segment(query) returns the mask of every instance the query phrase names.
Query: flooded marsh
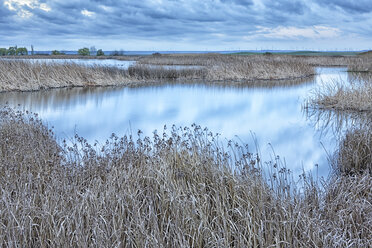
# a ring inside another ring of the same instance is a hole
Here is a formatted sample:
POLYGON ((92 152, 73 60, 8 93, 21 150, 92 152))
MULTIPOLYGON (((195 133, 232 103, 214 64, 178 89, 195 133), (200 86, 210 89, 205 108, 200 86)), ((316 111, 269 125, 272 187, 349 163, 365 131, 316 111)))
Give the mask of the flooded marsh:
MULTIPOLYGON (((354 77, 347 73, 347 67, 329 68, 312 68, 315 76, 289 80, 246 81, 226 79, 208 82, 204 64, 194 68, 160 68, 139 64, 123 69, 113 67, 75 66, 65 74, 80 81, 82 87, 70 87, 28 92, 10 91, 0 93, 0 149, 0 182, 2 190, 0 200, 0 244, 20 246, 118 246, 139 247, 146 246, 199 247, 263 247, 288 245, 295 247, 371 247, 370 229, 372 225, 371 140, 368 117, 337 115, 333 112, 305 108, 318 88, 339 80, 347 82, 354 77), (105 78, 108 74, 111 80, 105 82, 106 87, 93 87, 83 82, 105 78), (137 79, 135 85, 129 80, 118 86, 114 80, 137 79), (203 77, 186 77, 198 71, 203 77)), ((47 88, 37 75, 48 75, 43 79, 52 82, 59 80, 59 72, 52 69, 44 74, 28 64, 30 71, 1 74, 3 78, 30 78, 40 86, 47 88)), ((53 68, 63 69, 71 65, 53 63, 53 68)))

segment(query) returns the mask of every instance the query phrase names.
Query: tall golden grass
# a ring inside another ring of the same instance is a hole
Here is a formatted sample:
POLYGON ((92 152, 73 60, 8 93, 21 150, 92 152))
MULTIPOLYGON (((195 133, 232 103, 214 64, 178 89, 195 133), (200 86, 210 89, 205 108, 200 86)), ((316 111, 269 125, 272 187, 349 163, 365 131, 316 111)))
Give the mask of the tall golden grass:
POLYGON ((57 142, 53 133, 34 115, 10 110, 5 108, 0 113, 0 245, 12 247, 184 247, 371 247, 372 205, 372 185, 371 174, 367 172, 351 176, 339 175, 323 185, 318 185, 309 177, 302 175, 302 184, 296 184, 291 178, 287 169, 278 167, 274 160, 270 178, 265 177, 263 171, 267 170, 256 155, 234 142, 226 147, 219 144, 218 137, 197 126, 181 129, 173 128, 163 133, 154 133, 154 138, 126 136, 119 138, 114 135, 104 144, 88 144, 84 138, 76 136, 71 145, 66 142, 57 142))

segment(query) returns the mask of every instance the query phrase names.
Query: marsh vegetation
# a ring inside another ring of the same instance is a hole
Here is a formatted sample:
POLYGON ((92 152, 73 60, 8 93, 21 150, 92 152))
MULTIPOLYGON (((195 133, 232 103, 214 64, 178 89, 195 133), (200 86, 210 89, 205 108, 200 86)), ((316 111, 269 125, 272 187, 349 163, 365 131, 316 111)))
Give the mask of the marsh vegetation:
MULTIPOLYGON (((6 107, 0 111, 0 240, 1 246, 42 247, 71 246, 182 247, 371 247, 372 206, 371 153, 372 141, 370 119, 360 118, 349 126, 342 121, 351 119, 342 117, 345 111, 370 113, 370 73, 356 74, 350 72, 351 83, 347 85, 336 82, 328 88, 320 88, 306 104, 313 115, 324 113, 321 109, 341 110, 341 117, 334 118, 334 110, 326 113, 332 120, 339 120, 338 149, 328 157, 332 170, 328 179, 316 178, 304 171, 296 180, 285 162, 277 155, 270 161, 263 161, 261 154, 242 143, 233 140, 223 143, 220 137, 199 126, 166 128, 160 132, 155 131, 151 137, 144 136, 140 130, 137 135, 129 134, 119 137, 114 134, 105 142, 90 142, 76 134, 71 140, 62 140, 34 114, 16 111, 6 107)), ((162 84, 168 80, 178 83, 198 79, 204 83, 214 84, 228 81, 230 85, 250 85, 254 87, 272 87, 271 81, 259 81, 275 79, 278 86, 281 82, 288 87, 304 83, 303 78, 315 74, 314 65, 348 66, 350 71, 368 71, 369 57, 294 57, 281 55, 239 56, 209 54, 205 55, 156 55, 139 58, 137 64, 126 69, 80 66, 75 64, 31 63, 20 60, 0 61, 0 91, 31 90, 60 87, 121 85, 132 86, 147 85, 152 82, 162 84), (168 68, 174 65, 192 66, 196 68, 168 68), (277 81, 289 78, 301 78, 294 81, 277 81)))
POLYGON ((353 175, 341 175, 319 185, 304 174, 297 184, 290 176, 287 169, 275 160, 268 164, 262 164, 258 156, 235 142, 224 148, 216 136, 198 126, 187 128, 176 128, 160 133, 155 132, 152 138, 139 136, 110 137, 105 144, 88 144, 84 138, 78 136, 71 142, 57 142, 53 133, 33 114, 18 112, 5 108, 0 113, 0 177, 1 191, 0 204, 1 208, 0 243, 4 246, 40 247, 45 246, 121 246, 208 247, 229 246, 242 247, 271 246, 366 247, 370 246, 372 179, 367 171, 353 175), (271 174, 265 176, 266 167, 270 167, 271 174))
POLYGON ((100 86, 117 85, 129 83, 126 71, 114 68, 94 66, 82 66, 72 63, 49 63, 37 62, 33 63, 21 60, 0 60, 0 91, 11 91, 18 90, 25 91, 64 87, 71 87, 76 86, 80 87, 87 86, 100 86))
MULTIPOLYGON (((370 71, 371 60, 369 56, 350 57, 334 56, 300 56, 278 55, 255 55, 247 56, 212 54, 187 54, 177 55, 172 54, 168 55, 134 56, 123 56, 114 59, 137 60, 136 64, 124 70, 99 66, 87 68, 73 63, 68 63, 61 65, 61 63, 29 63, 25 60, 0 60, 0 91, 25 90, 35 90, 47 88, 81 86, 129 85, 133 86, 144 85, 149 82, 153 83, 169 79, 189 80, 193 79, 211 83, 224 81, 235 82, 244 82, 248 84, 259 81, 272 80, 285 80, 310 77, 315 74, 315 66, 349 66, 349 70, 356 71, 370 71), (195 66, 187 68, 179 68, 175 66, 195 66)), ((49 56, 47 58, 71 59, 71 56, 63 55, 49 56)), ((107 59, 112 57, 102 56, 86 56, 96 59, 107 59)), ((27 56, 27 58, 40 58, 37 56, 27 56)), ((87 58, 75 56, 74 58, 87 58)))
MULTIPOLYGON (((326 109, 330 109, 348 111, 358 111, 356 112, 372 111, 372 73, 366 72, 359 73, 350 72, 348 81, 337 80, 333 82, 328 82, 322 86, 317 88, 314 92, 313 96, 309 100, 308 106, 312 108, 326 109)), ((359 65, 354 65, 353 68, 359 65)))
POLYGON ((238 82, 253 82, 259 80, 269 80, 292 79, 308 77, 314 75, 315 71, 313 66, 303 62, 285 57, 256 56, 250 57, 243 56, 205 55, 197 57, 184 55, 180 57, 167 57, 163 56, 149 56, 141 58, 136 65, 131 66, 128 70, 121 70, 113 68, 106 68, 97 66, 93 68, 89 68, 69 63, 64 64, 50 63, 29 63, 23 60, 0 60, 0 79, 1 91, 22 90, 36 90, 46 88, 64 87, 73 86, 97 86, 139 84, 146 82, 152 82, 167 79, 200 79, 206 82, 231 81, 238 82), (175 65, 174 60, 172 64, 170 61, 176 59, 178 65, 197 65, 197 67, 191 68, 170 68, 169 65, 175 65))

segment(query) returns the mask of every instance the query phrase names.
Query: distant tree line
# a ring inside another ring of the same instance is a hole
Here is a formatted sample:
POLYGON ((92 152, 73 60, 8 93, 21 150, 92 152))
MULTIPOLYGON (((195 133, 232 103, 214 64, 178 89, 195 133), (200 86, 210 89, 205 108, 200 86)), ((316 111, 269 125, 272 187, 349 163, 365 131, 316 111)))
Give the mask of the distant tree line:
POLYGON ((105 55, 102 49, 98 49, 98 51, 93 45, 90 49, 86 47, 82 48, 78 50, 78 54, 84 56, 91 56, 89 55, 96 56, 103 56, 105 55))
POLYGON ((4 56, 8 55, 13 56, 24 55, 28 55, 28 51, 26 47, 20 47, 15 46, 11 47, 7 48, 9 49, 4 48, 0 48, 0 56, 4 56))
MULTIPOLYGON (((12 46, 14 47, 4 48, 0 48, 0 56, 13 56, 24 55, 28 55, 28 51, 26 47, 22 47, 12 46)), ((93 45, 90 49, 86 47, 79 49, 78 50, 78 54, 84 56, 104 56, 105 54, 102 49, 98 49, 98 51, 93 45)), ((110 54, 110 55, 115 56, 120 56, 124 55, 124 50, 119 50, 121 51, 115 51, 110 54)), ((65 53, 57 50, 54 50, 50 52, 53 55, 65 55, 65 53)), ((32 44, 31 47, 31 55, 34 55, 34 49, 32 44)))

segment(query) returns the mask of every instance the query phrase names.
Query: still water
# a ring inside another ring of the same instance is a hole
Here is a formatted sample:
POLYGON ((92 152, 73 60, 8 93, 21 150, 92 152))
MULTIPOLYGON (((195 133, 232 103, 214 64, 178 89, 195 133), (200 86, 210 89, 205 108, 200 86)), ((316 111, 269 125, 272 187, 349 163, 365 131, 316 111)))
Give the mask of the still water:
POLYGON ((284 86, 267 83, 266 86, 219 86, 194 83, 190 84, 170 84, 137 88, 125 88, 121 87, 56 89, 36 92, 16 92, 0 94, 0 105, 7 103, 13 107, 26 109, 37 113, 49 126, 53 126, 58 139, 71 138, 76 133, 86 138, 92 143, 96 140, 103 143, 113 132, 120 136, 127 134, 136 134, 139 129, 146 135, 151 136, 154 130, 162 131, 165 125, 189 126, 194 123, 206 127, 212 132, 221 134, 221 140, 235 139, 248 144, 255 153, 257 143, 262 160, 266 162, 278 154, 296 176, 303 171, 315 171, 320 176, 327 176, 330 168, 327 159, 327 152, 332 154, 336 146, 331 134, 323 134, 316 124, 308 120, 302 106, 306 99, 317 85, 332 82, 339 79, 347 81, 346 68, 317 68, 318 75, 314 78, 297 82, 281 82, 284 86))

